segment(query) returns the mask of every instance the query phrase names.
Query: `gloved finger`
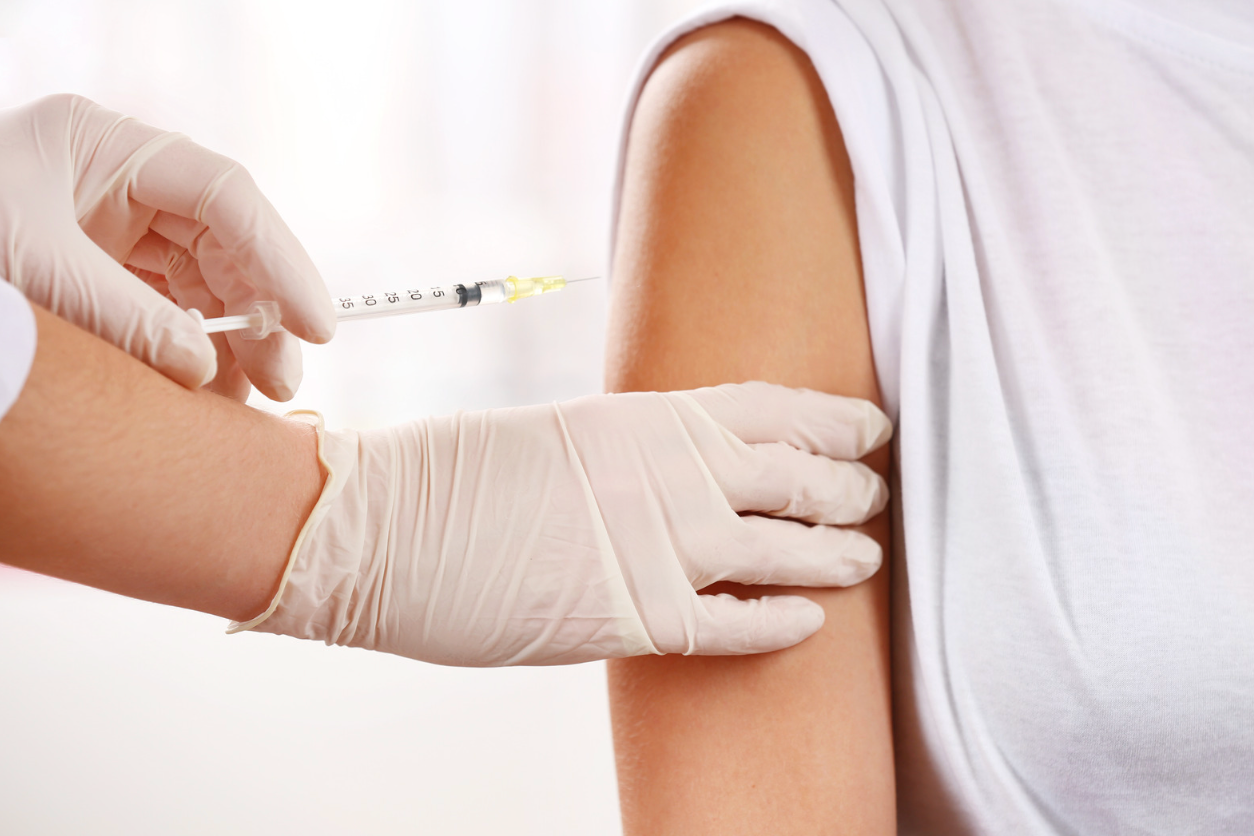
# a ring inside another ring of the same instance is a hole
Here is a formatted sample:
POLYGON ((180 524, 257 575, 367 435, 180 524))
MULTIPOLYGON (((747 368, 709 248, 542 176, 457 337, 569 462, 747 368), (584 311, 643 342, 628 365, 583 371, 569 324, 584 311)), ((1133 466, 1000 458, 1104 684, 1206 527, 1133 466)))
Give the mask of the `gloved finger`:
POLYGON ((163 212, 154 218, 150 235, 137 244, 132 254, 132 260, 168 262, 173 274, 173 285, 196 304, 189 305, 198 309, 208 318, 231 313, 244 313, 258 297, 255 289, 231 262, 206 225, 163 212), (204 275, 207 268, 213 282, 204 275))
POLYGON ((221 317, 226 310, 222 300, 212 293, 204 279, 197 259, 185 248, 154 231, 150 231, 134 246, 126 264, 140 275, 152 272, 161 274, 171 297, 185 310, 196 309, 206 318, 221 317))
POLYGON ((227 333, 227 341, 231 351, 244 374, 264 395, 273 400, 283 402, 291 400, 299 386, 303 374, 301 353, 299 341, 291 334, 279 330, 260 340, 244 340, 238 332, 227 333))
MULTIPOLYGON (((210 292, 200 272, 198 263, 185 248, 154 231, 150 231, 136 244, 128 258, 128 268, 156 289, 166 288, 169 295, 184 309, 195 309, 207 318, 224 315, 224 307, 221 301, 210 292)), ((205 386, 209 391, 243 402, 251 391, 251 384, 239 366, 225 334, 209 335, 217 356, 217 373, 205 386)))
MULTIPOLYGON (((240 367, 251 382, 269 398, 280 401, 290 400, 298 389, 302 376, 302 361, 299 343, 293 335, 280 330, 261 340, 246 340, 238 331, 228 334, 228 343, 240 367)), ((256 299, 256 293, 241 272, 230 260, 210 230, 200 237, 195 250, 196 262, 210 292, 221 300, 227 315, 245 314, 256 299)))
MULTIPOLYGON (((284 327, 296 336, 318 344, 328 341, 334 334, 336 322, 331 300, 323 281, 308 254, 244 168, 237 163, 183 138, 166 143, 142 163, 133 177, 130 193, 132 198, 155 209, 207 226, 231 261, 255 290, 256 298, 278 302, 284 327)), ((200 260, 193 244, 186 247, 200 260)), ((212 277, 203 269, 212 286, 212 277)))
POLYGON ((169 285, 164 275, 140 268, 137 268, 130 265, 124 265, 127 270, 151 288, 164 297, 173 301, 173 297, 169 289, 169 285))
POLYGON ((29 290, 28 298, 120 348, 175 381, 189 388, 198 388, 215 376, 216 357, 213 345, 193 318, 131 273, 83 236, 79 246, 67 246, 59 240, 60 255, 55 274, 29 290))
POLYGON ((728 594, 698 596, 698 605, 702 614, 697 623, 695 634, 689 638, 688 646, 684 648, 658 647, 665 653, 681 652, 685 655, 743 655, 774 651, 794 645, 816 632, 824 624, 825 614, 821 606, 801 596, 765 596, 757 599, 741 600, 728 594))
POLYGON ((142 276, 151 272, 161 272, 170 296, 185 310, 197 309, 205 318, 221 317, 225 311, 224 302, 211 292, 200 271, 199 263, 185 248, 154 231, 150 231, 134 247, 128 261, 128 267, 142 276))
MULTIPOLYGON (((170 273, 171 291, 184 307, 194 307, 208 317, 246 313, 257 297, 256 290, 234 264, 211 230, 164 214, 154 219, 154 230, 133 249, 132 260, 165 264, 170 273)), ((270 398, 282 401, 290 400, 300 383, 302 372, 299 344, 290 335, 279 332, 259 341, 245 340, 233 333, 226 340, 235 361, 249 380, 270 398)), ((242 390, 237 381, 228 391, 236 392, 242 390)))
MULTIPOLYGON (((735 546, 722 545, 717 550, 696 560, 695 577, 690 579, 694 587, 700 589, 718 581, 731 581, 743 584, 818 587, 846 587, 862 582, 878 571, 882 561, 882 550, 875 540, 854 530, 824 525, 809 526, 802 523, 750 515, 736 520, 735 546)), ((686 566, 686 571, 694 572, 694 568, 686 566)))
MULTIPOLYGON (((135 244, 125 261, 127 266, 162 275, 169 285, 187 284, 190 280, 204 284, 194 259, 186 249, 153 231, 149 231, 135 244)), ((209 315, 202 310, 202 314, 209 315)))
MULTIPOLYGON (((211 230, 206 230, 195 237, 188 252, 194 259, 201 277, 210 292, 221 301, 228 316, 245 313, 254 302, 263 299, 246 275, 237 267, 211 230)), ((287 319, 282 319, 285 329, 287 319)))
POLYGON ((193 250, 199 237, 209 231, 208 226, 194 219, 182 217, 168 212, 159 211, 155 214, 150 223, 150 230, 157 233, 186 250, 193 250))
POLYGON ((706 460, 712 475, 735 511, 759 513, 816 523, 835 525, 859 524, 881 512, 887 504, 889 491, 883 478, 859 462, 839 461, 801 451, 783 443, 746 445, 736 456, 707 455, 706 460))
POLYGON ((230 346, 227 334, 220 333, 209 336, 215 347, 217 358, 217 373, 213 379, 204 387, 214 393, 245 403, 252 389, 250 381, 240 368, 230 346))
POLYGON ((686 393, 717 422, 745 443, 783 442, 804 451, 844 460, 855 460, 885 444, 892 436, 892 426, 886 415, 875 405, 862 399, 842 397, 805 389, 796 389, 759 382, 750 382, 699 389, 686 393))
MULTIPOLYGON (((211 294, 201 277, 195 260, 188 257, 174 274, 173 281, 168 283, 170 294, 183 310, 197 309, 206 319, 224 315, 224 307, 221 301, 211 294)), ((252 388, 249 379, 240 368, 229 342, 227 333, 209 334, 217 355, 217 371, 215 377, 204 387, 216 393, 243 402, 247 400, 252 388)))

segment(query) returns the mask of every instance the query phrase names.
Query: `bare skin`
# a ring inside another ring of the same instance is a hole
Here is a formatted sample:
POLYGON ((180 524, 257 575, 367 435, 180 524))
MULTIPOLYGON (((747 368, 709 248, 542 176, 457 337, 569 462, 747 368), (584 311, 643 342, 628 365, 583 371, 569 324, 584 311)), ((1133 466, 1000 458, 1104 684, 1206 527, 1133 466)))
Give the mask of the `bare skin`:
POLYGON ((300 528, 318 499, 324 479, 316 457, 316 437, 309 426, 281 419, 212 393, 186 390, 121 351, 34 305, 39 338, 33 368, 18 401, 0 423, 0 562, 138 598, 246 621, 263 611, 277 590, 279 579, 300 528))
MULTIPOLYGON (((615 283, 608 357, 610 391, 669 390, 756 379, 880 401, 866 317, 850 167, 839 129, 819 80, 805 55, 771 28, 739 19, 706 28, 679 41, 665 55, 645 86, 631 129, 614 264, 615 283)), ((828 618, 821 632, 794 648, 762 656, 723 658, 652 657, 615 661, 610 664, 610 694, 625 832, 630 835, 896 833, 889 678, 887 568, 870 581, 848 590, 777 590, 808 596, 824 605, 828 618)), ((889 553, 889 514, 882 515, 863 528, 889 553)), ((886 475, 889 452, 885 448, 865 461, 886 475)), ((770 591, 727 585, 727 590, 746 597, 770 591)))

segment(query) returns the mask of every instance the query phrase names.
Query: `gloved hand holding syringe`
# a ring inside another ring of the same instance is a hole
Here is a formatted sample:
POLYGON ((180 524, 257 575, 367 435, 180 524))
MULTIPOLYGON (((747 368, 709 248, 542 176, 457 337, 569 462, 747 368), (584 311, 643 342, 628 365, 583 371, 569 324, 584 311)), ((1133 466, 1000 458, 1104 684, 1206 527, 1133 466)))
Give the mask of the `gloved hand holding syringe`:
MULTIPOLYGON (((476 282, 472 284, 453 284, 418 290, 409 290, 336 298, 334 302, 338 321, 368 319, 403 314, 427 312, 514 301, 564 289, 569 284, 590 280, 596 277, 566 281, 562 276, 523 278, 511 276, 505 279, 476 282)), ((205 319, 195 309, 188 312, 201 321, 206 334, 237 331, 243 339, 258 340, 282 329, 279 304, 272 301, 255 301, 246 314, 205 319)))

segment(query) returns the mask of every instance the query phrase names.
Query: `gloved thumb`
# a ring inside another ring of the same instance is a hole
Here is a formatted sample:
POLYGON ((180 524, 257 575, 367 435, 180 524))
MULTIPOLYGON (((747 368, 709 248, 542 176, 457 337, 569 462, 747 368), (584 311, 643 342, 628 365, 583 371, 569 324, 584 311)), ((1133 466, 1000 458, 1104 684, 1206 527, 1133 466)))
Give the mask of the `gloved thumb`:
POLYGON ((199 388, 214 378, 217 364, 215 348, 196 320, 164 296, 131 273, 83 235, 81 242, 57 249, 54 264, 43 264, 44 276, 37 282, 19 282, 19 287, 31 301, 111 343, 190 390, 199 388))
POLYGON ((666 648, 664 652, 683 652, 687 655, 742 655, 774 651, 795 645, 819 630, 825 621, 825 613, 822 607, 809 599, 797 595, 765 596, 755 599, 742 600, 728 594, 698 596, 699 605, 704 611, 705 619, 700 619, 690 649, 677 650, 666 648))

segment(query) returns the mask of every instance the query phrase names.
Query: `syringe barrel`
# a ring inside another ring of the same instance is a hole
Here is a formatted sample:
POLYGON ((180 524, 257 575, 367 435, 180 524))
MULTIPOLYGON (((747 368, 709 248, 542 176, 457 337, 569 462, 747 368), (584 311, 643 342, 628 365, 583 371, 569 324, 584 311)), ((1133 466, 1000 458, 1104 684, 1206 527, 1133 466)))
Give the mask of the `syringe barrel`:
POLYGON ((338 320, 368 319, 406 313, 434 311, 513 301, 515 289, 510 285, 511 279, 462 284, 454 284, 421 290, 412 290, 339 298, 334 301, 338 320))
POLYGON ((440 287, 348 297, 338 297, 335 301, 337 319, 342 321, 373 318, 413 312, 452 309, 466 306, 468 295, 464 285, 450 285, 440 287))
MULTIPOLYGON (((508 302, 562 289, 567 284, 562 277, 519 278, 511 276, 505 279, 465 284, 453 284, 431 288, 336 298, 334 302, 337 320, 369 319, 407 313, 426 312, 508 302)), ((238 331, 247 339, 261 339, 276 330, 282 330, 277 302, 255 302, 247 314, 199 320, 206 333, 238 331)))

